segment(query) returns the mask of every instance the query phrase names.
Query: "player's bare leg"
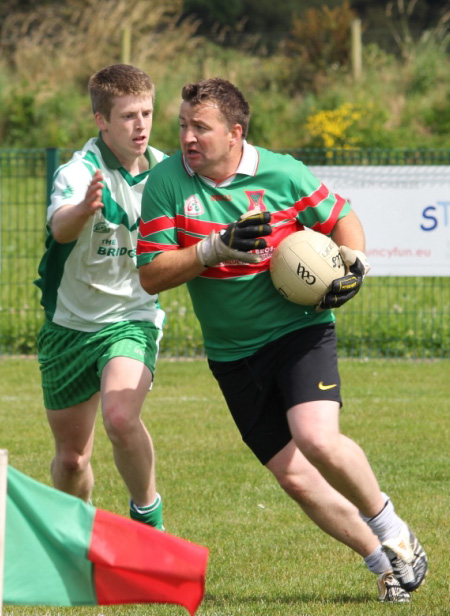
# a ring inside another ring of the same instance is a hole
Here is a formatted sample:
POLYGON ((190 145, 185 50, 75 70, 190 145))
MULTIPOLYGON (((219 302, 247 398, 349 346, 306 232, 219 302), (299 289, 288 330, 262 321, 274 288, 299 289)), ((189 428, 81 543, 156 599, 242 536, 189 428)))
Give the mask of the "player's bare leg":
POLYGON ((375 476, 363 451, 355 442, 339 432, 339 403, 332 401, 315 401, 294 406, 288 412, 288 421, 293 438, 297 445, 303 453, 333 487, 355 505, 362 514, 368 518, 375 516, 381 511, 385 503, 375 476))
POLYGON ((404 521, 397 515, 389 498, 380 491, 376 478, 362 449, 353 441, 339 432, 339 403, 331 401, 315 401, 294 406, 288 412, 287 417, 293 439, 302 452, 334 488, 356 506, 370 528, 377 536, 391 564, 394 575, 404 590, 410 592, 421 586, 427 571, 427 556, 417 538, 404 521))
POLYGON ((325 532, 349 547, 365 558, 379 546, 379 542, 366 523, 360 518, 357 508, 334 489, 327 482, 319 472, 305 457, 297 448, 293 440, 287 445, 266 464, 267 468, 272 472, 282 488, 294 499, 313 522, 325 532))
POLYGON ((102 372, 101 396, 103 419, 106 431, 112 444, 114 458, 117 468, 127 487, 133 502, 140 507, 148 505, 155 501, 156 495, 153 442, 140 416, 143 403, 152 381, 151 371, 141 362, 131 358, 123 357, 115 357, 108 362, 102 372))
POLYGON ((94 437, 95 419, 100 395, 95 394, 90 400, 75 406, 60 410, 47 410, 47 418, 54 437, 55 449, 55 455, 51 463, 51 474, 54 487, 60 490, 78 497, 88 502, 92 492, 94 479, 90 462, 92 452, 94 437))

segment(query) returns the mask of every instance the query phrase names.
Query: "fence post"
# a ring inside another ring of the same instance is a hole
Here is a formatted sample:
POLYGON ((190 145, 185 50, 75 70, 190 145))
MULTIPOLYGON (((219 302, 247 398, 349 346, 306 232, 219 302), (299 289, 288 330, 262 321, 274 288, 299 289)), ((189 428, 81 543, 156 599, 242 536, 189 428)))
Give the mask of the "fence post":
POLYGON ((123 64, 129 64, 131 56, 131 29, 128 25, 122 29, 121 38, 121 60, 123 64))
POLYGON ((362 53, 361 30, 361 20, 357 18, 352 21, 351 26, 351 56, 353 76, 356 82, 360 79, 362 72, 362 53))
POLYGON ((0 616, 2 615, 3 597, 3 586, 4 564, 5 525, 7 492, 7 475, 8 455, 8 451, 4 449, 0 449, 0 616))
POLYGON ((47 181, 46 200, 46 205, 50 204, 50 198, 53 182, 53 177, 55 172, 59 165, 59 149, 55 147, 47 147, 46 150, 46 177, 47 181))

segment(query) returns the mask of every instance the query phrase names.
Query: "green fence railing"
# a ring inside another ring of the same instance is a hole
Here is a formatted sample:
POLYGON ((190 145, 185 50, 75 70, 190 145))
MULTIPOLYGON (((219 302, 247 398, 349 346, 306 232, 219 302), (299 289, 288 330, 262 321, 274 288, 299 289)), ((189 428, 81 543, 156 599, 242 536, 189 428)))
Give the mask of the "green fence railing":
MULTIPOLYGON (((36 350, 36 337, 43 320, 38 289, 33 283, 37 276, 37 268, 43 252, 45 232, 45 210, 54 169, 57 165, 67 161, 73 150, 49 148, 33 149, 0 149, 0 354, 34 354, 36 350)), ((341 356, 358 358, 375 357, 402 358, 448 358, 450 354, 450 286, 448 277, 374 277, 369 275, 359 295, 337 311, 338 342, 341 356)), ((450 165, 450 150, 373 149, 369 150, 316 148, 283 150, 310 165, 336 164, 405 165, 450 165)), ((161 356, 195 358, 203 355, 203 345, 199 326, 193 313, 186 290, 184 286, 161 293, 160 301, 167 314, 167 326, 161 346, 161 356)))

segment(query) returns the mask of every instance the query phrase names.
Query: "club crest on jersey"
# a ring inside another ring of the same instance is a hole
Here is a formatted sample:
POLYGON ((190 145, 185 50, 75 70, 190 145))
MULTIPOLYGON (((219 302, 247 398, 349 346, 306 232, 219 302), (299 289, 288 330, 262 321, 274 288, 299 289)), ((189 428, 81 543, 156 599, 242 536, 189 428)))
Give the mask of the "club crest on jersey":
POLYGON ((268 210, 263 201, 265 190, 257 190, 255 191, 245 191, 246 194, 249 200, 249 210, 255 209, 257 206, 262 211, 268 210))
POLYGON ((109 233, 111 230, 107 223, 105 222, 99 222, 94 225, 93 231, 96 233, 109 233))
POLYGON ((203 204, 202 203, 197 195, 192 195, 188 198, 187 198, 184 204, 184 212, 186 215, 197 216, 202 215, 204 212, 203 204))

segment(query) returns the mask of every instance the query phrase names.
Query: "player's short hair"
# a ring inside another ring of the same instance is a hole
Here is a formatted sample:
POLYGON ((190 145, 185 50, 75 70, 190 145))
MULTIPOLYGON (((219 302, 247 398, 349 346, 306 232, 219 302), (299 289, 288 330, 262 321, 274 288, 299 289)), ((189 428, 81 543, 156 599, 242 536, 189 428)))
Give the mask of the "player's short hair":
POLYGON ((230 82, 224 79, 218 78, 211 78, 194 83, 186 84, 182 90, 182 99, 192 105, 211 103, 215 103, 224 117, 229 127, 235 124, 241 125, 244 139, 247 137, 250 118, 250 110, 248 104, 240 90, 230 82))
POLYGON ((88 86, 88 90, 91 100, 92 110, 94 114, 100 112, 109 122, 112 106, 116 97, 130 95, 141 96, 150 95, 154 101, 155 95, 155 87, 150 77, 143 71, 131 65, 121 64, 116 64, 105 67, 91 76, 88 86))

